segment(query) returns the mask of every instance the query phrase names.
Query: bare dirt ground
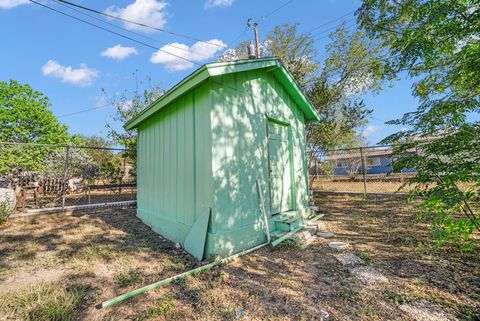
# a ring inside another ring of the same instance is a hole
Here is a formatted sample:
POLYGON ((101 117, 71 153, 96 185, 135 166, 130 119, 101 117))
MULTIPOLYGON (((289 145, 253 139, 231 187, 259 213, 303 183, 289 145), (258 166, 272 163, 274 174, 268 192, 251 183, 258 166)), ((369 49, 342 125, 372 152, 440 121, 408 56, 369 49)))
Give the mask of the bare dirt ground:
POLYGON ((453 247, 436 249, 433 245, 428 225, 416 221, 415 210, 403 200, 393 199, 364 200, 358 197, 332 196, 321 195, 317 199, 326 229, 337 234, 333 240, 318 238, 304 249, 292 242, 274 249, 264 248, 227 265, 146 293, 109 308, 97 310, 94 305, 112 297, 197 266, 197 262, 154 233, 136 218, 133 209, 113 209, 69 216, 61 215, 42 216, 22 221, 11 221, 0 227, 0 319, 27 320, 50 320, 54 312, 60 312, 54 320, 236 320, 320 320, 321 309, 328 312, 332 320, 412 320, 398 307, 404 303, 425 299, 460 320, 480 320, 480 250, 463 253, 453 247), (388 283, 370 286, 362 285, 352 273, 335 259, 336 251, 329 249, 327 245, 331 240, 348 242, 352 253, 356 254, 388 279, 388 283))

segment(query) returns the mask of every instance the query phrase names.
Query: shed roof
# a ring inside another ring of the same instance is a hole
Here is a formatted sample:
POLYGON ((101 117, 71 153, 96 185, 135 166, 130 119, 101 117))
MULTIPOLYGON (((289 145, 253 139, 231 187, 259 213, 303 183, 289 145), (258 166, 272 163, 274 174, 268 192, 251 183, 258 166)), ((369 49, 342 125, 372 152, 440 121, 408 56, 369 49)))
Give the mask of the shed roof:
POLYGON ((278 58, 263 58, 259 59, 240 60, 232 62, 218 63, 212 63, 204 65, 185 78, 173 87, 158 99, 125 124, 124 128, 128 130, 135 128, 141 123, 164 108, 173 101, 194 88, 209 78, 212 77, 258 69, 267 69, 272 72, 292 97, 304 114, 307 122, 319 121, 319 116, 293 77, 278 58))

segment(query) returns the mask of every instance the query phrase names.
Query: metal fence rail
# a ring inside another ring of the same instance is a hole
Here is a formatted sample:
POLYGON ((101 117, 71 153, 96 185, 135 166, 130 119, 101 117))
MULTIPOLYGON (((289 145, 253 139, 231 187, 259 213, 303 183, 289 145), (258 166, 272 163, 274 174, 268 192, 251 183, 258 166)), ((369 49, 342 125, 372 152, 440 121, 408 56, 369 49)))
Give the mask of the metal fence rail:
POLYGON ((0 188, 7 189, 14 192, 16 200, 14 212, 26 212, 34 210, 47 209, 63 210, 67 207, 78 207, 99 204, 112 204, 120 202, 132 201, 136 200, 135 167, 135 160, 129 157, 125 149, 84 146, 72 146, 0 142, 0 188))
POLYGON ((359 193, 363 194, 374 193, 407 193, 412 187, 405 184, 408 179, 416 175, 416 170, 411 168, 405 168, 394 170, 394 164, 400 156, 394 154, 392 146, 371 146, 347 149, 331 150, 315 156, 310 162, 309 172, 310 176, 310 184, 312 189, 325 192, 359 193))

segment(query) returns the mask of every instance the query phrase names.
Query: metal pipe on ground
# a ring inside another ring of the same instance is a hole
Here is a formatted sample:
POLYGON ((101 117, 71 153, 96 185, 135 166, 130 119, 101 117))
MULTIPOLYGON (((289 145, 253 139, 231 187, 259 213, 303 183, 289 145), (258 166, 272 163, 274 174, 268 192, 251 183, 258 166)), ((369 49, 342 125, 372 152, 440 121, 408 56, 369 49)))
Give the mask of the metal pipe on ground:
MULTIPOLYGON (((157 282, 124 294, 103 302, 96 306, 97 309, 106 308, 148 291, 171 283, 177 280, 182 279, 188 276, 200 273, 222 264, 226 264, 243 255, 250 253, 270 244, 270 236, 266 214, 263 202, 263 199, 260 199, 262 210, 262 216, 265 221, 265 233, 267 237, 267 242, 261 244, 250 249, 241 252, 220 260, 207 264, 191 270, 157 282)), ((303 228, 303 226, 300 226, 271 243, 274 247, 279 244, 289 237, 303 228)), ((310 220, 310 222, 314 222, 324 215, 319 215, 310 220)), ((261 185, 258 179, 257 182, 260 195, 261 193, 261 185)))
POLYGON ((261 187, 260 182, 261 181, 257 180, 257 185, 259 189, 261 206, 261 210, 264 222, 265 233, 268 241, 252 248, 233 255, 228 257, 199 267, 183 273, 174 276, 151 284, 146 286, 124 294, 103 302, 96 306, 97 309, 104 308, 114 305, 130 298, 148 291, 168 284, 191 275, 197 274, 210 269, 221 264, 225 264, 230 262, 235 259, 243 255, 247 254, 270 244, 270 235, 269 231, 268 222, 263 201, 263 196, 261 192, 261 187))
POLYGON ((148 291, 168 284, 191 275, 197 274, 210 269, 218 265, 228 263, 237 258, 243 255, 247 254, 263 247, 269 244, 269 241, 260 245, 254 247, 248 250, 235 254, 231 256, 202 266, 186 272, 177 275, 154 283, 116 297, 112 299, 103 302, 96 306, 97 309, 104 308, 111 306, 138 295, 148 291))

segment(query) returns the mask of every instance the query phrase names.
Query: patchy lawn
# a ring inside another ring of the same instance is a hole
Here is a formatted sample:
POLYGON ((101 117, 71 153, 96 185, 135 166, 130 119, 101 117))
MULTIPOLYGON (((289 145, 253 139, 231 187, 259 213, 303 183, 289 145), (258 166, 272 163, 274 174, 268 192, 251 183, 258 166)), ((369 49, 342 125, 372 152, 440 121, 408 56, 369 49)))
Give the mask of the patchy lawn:
POLYGON ((388 283, 366 287, 347 269, 334 258, 335 251, 328 248, 327 243, 333 239, 318 238, 303 250, 293 242, 275 249, 263 248, 230 264, 146 293, 107 309, 96 310, 94 306, 102 301, 136 288, 190 269, 198 265, 196 261, 154 233, 137 219, 133 209, 110 209, 88 214, 43 216, 21 221, 11 221, 0 227, 0 319, 31 320, 236 320, 320 320, 320 309, 326 310, 334 320, 410 320, 398 307, 405 302, 422 300, 428 301, 461 320, 480 320, 480 251, 462 253, 454 248, 434 249, 427 225, 415 221, 415 211, 402 200, 388 199, 364 200, 360 198, 339 196, 318 196, 317 201, 322 213, 326 214, 323 220, 326 229, 335 233, 334 241, 347 241, 351 246, 350 250, 388 278, 388 283))

